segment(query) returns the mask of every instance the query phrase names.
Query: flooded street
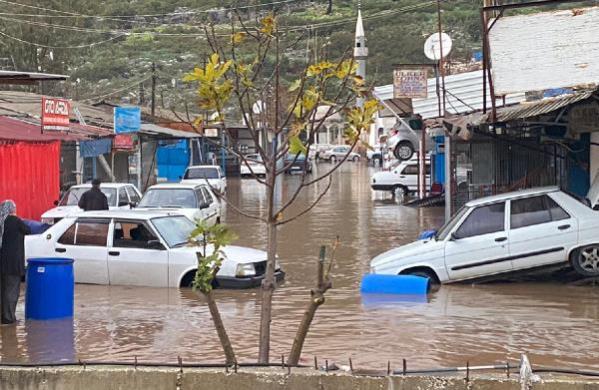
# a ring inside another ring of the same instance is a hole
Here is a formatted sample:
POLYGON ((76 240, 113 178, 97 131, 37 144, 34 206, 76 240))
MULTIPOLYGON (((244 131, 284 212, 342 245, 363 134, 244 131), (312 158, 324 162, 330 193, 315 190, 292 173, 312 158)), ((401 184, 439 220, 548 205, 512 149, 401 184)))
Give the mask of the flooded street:
MULTIPOLYGON (((594 331, 599 328, 599 289, 549 284, 500 284, 476 286, 444 286, 426 298, 389 300, 382 297, 361 298, 359 291, 360 277, 368 271, 370 259, 380 252, 413 240, 419 232, 443 224, 443 209, 414 209, 397 206, 386 194, 374 194, 369 187, 370 168, 363 164, 348 163, 336 174, 330 191, 310 214, 281 228, 278 254, 288 279, 275 293, 271 358, 277 361, 288 352, 315 279, 316 261, 319 245, 329 243, 339 234, 341 242, 333 275, 334 288, 329 291, 326 302, 319 310, 303 351, 304 363, 311 363, 313 356, 345 364, 351 356, 355 367, 385 369, 389 359, 397 369, 406 358, 409 368, 445 367, 496 363, 518 358, 520 353, 527 352, 533 364, 579 368, 599 368, 599 348, 594 331)), ((104 360, 134 361, 173 362, 180 356, 187 362, 222 362, 224 358, 206 306, 191 290, 76 285, 75 320, 65 322, 27 323, 21 320, 16 328, 1 327, 1 353, 3 361, 104 360)), ((252 362, 257 357, 260 304, 259 289, 235 291, 217 290, 218 304, 239 359, 252 362)), ((266 199, 262 186, 252 180, 229 179, 227 191, 231 202, 250 213, 258 213, 266 207, 266 199)), ((229 208, 225 213, 225 220, 240 237, 235 244, 265 249, 266 233, 260 222, 240 216, 229 208)), ((309 206, 326 184, 322 183, 301 196, 299 204, 309 206)), ((284 199, 290 196, 298 177, 290 177, 281 185, 280 194, 284 199)), ((22 300, 16 312, 20 319, 25 318, 22 300)), ((288 212, 288 217, 300 211, 299 205, 288 212)))

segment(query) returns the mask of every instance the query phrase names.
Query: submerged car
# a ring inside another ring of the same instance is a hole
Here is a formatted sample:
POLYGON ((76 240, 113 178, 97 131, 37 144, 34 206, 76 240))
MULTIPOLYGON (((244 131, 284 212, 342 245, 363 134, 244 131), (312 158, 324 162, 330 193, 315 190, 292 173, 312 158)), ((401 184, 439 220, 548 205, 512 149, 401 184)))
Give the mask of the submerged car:
POLYGON ((245 162, 242 159, 240 162, 240 176, 248 176, 252 175, 259 176, 266 176, 266 168, 261 158, 260 154, 249 154, 244 156, 245 162))
POLYGON ((431 238, 417 241, 378 255, 370 263, 371 273, 384 274, 411 274, 429 277, 436 283, 449 283, 468 280, 487 279, 501 275, 560 265, 571 265, 577 273, 585 277, 599 276, 599 211, 596 211, 598 196, 596 192, 590 191, 586 198, 581 200, 554 187, 547 187, 513 192, 470 201, 463 207, 431 238))
POLYGON ((320 156, 321 159, 326 160, 332 163, 335 163, 343 159, 347 156, 346 161, 360 162, 360 156, 358 153, 351 151, 351 146, 347 145, 338 145, 322 153, 320 156))
POLYGON ((301 173, 305 171, 307 173, 312 173, 312 163, 309 158, 308 158, 303 154, 295 154, 289 153, 285 156, 284 163, 286 168, 285 172, 289 174, 294 173, 301 173))
POLYGON ((206 184, 206 182, 215 190, 221 193, 225 193, 226 189, 226 178, 221 169, 220 166, 214 165, 198 165, 194 166, 191 166, 187 168, 182 179, 181 183, 192 184, 206 184))
MULTIPOLYGON (((74 259, 75 283, 161 287, 190 287, 198 267, 197 254, 202 254, 204 244, 190 245, 187 239, 196 226, 188 218, 172 213, 157 211, 140 212, 120 210, 113 211, 96 211, 65 218, 40 235, 27 236, 25 242, 26 258, 60 256, 74 259)), ((267 254, 263 251, 245 247, 233 246, 223 247, 224 259, 214 281, 215 287, 230 288, 246 288, 259 286, 265 274, 267 254)), ((279 281, 285 277, 277 263, 275 276, 279 281)), ((209 254, 212 248, 209 244, 206 249, 209 254)))
MULTIPOLYGON (((418 186, 419 162, 417 158, 406 161, 399 161, 392 165, 389 170, 379 171, 375 172, 371 177, 371 188, 376 191, 390 191, 394 193, 400 192, 403 197, 410 193, 418 191, 418 186)), ((431 169, 429 156, 427 156, 425 161, 426 183, 428 186, 430 183, 430 177, 431 169)))
MULTIPOLYGON (((74 185, 55 203, 57 207, 51 209, 42 214, 41 221, 46 224, 51 225, 59 221, 64 217, 78 213, 82 211, 78 206, 78 202, 83 194, 92 188, 91 184, 74 185)), ((135 205, 141 200, 141 194, 134 185, 127 183, 102 183, 100 189, 107 198, 110 209, 116 209, 120 208, 129 209, 131 205, 135 205)))
POLYGON ((163 183, 154 185, 149 187, 136 208, 136 210, 159 209, 165 211, 172 211, 184 215, 191 220, 201 219, 212 225, 220 222, 221 218, 220 201, 211 189, 207 184, 201 184, 185 183, 163 183))

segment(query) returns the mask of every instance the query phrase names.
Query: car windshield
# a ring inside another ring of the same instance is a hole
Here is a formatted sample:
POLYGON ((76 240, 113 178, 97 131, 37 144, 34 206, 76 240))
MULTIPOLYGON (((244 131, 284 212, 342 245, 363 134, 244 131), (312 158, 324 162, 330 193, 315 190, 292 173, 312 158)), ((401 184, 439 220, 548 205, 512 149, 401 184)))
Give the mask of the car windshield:
POLYGON ((219 174, 218 169, 213 167, 199 167, 195 168, 189 168, 185 173, 184 179, 219 179, 219 174))
POLYGON ((439 240, 444 240, 447 236, 453 229, 460 220, 470 209, 464 205, 455 215, 438 230, 436 237, 439 240))
MULTIPOLYGON (((69 189, 59 202, 59 206, 76 206, 84 193, 91 189, 91 187, 77 187, 69 189)), ((116 206, 116 188, 101 188, 101 191, 106 195, 108 202, 108 206, 112 207, 116 206)))
POLYGON ((170 216, 168 217, 160 217, 152 219, 152 222, 156 229, 165 241, 169 247, 176 247, 185 245, 188 241, 191 233, 195 228, 195 224, 187 218, 183 216, 170 216))
POLYGON ((289 161, 294 161, 292 160, 299 161, 304 161, 305 159, 305 155, 303 154, 297 154, 288 153, 286 156, 286 160, 289 161), (296 157, 297 155, 297 159, 296 157))
POLYGON ((166 208, 197 208, 196 196, 192 189, 178 188, 164 188, 162 189, 151 189, 146 192, 140 202, 138 207, 143 208, 157 208, 161 207, 166 208))

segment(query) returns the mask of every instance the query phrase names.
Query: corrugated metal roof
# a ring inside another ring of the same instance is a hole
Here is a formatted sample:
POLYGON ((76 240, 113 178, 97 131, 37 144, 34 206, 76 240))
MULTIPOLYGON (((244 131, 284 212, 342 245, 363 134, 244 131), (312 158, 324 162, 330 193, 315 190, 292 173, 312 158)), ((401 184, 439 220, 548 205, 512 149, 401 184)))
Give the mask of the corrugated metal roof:
MULTIPOLYGON (((445 79, 446 101, 446 112, 452 114, 463 114, 482 110, 483 106, 483 70, 476 71, 446 76, 445 79)), ((436 78, 429 78, 427 84, 428 98, 424 99, 413 99, 412 103, 414 113, 419 114, 425 119, 434 118, 439 117, 438 101, 436 93, 436 78)), ((388 100, 393 98, 393 84, 375 87, 374 94, 380 100, 388 100)), ((518 93, 505 96, 505 105, 515 104, 524 100, 524 93, 518 93)), ((487 90, 487 106, 490 110, 491 104, 491 100, 488 87, 487 90)), ((503 105, 503 99, 496 99, 496 105, 503 105)))
POLYGON ((176 130, 160 126, 153 124, 142 123, 140 133, 143 134, 157 136, 166 136, 166 138, 197 138, 202 136, 196 133, 186 131, 176 130))
POLYGON ((23 141, 46 142, 59 140, 62 141, 74 141, 86 138, 80 135, 60 132, 56 131, 46 132, 42 133, 41 126, 21 121, 16 119, 0 116, 0 140, 17 141, 23 141))
MULTIPOLYGON (((589 98, 593 95, 594 91, 586 91, 579 93, 559 96, 551 98, 546 98, 538 101, 524 102, 518 105, 509 107, 505 107, 497 109, 495 122, 505 122, 513 120, 527 118, 549 113, 569 105, 589 98)), ((492 113, 487 112, 486 117, 487 122, 492 122, 492 113)))
POLYGON ((0 82, 6 83, 10 83, 11 81, 32 83, 36 81, 64 80, 70 77, 66 75, 52 74, 32 72, 20 71, 12 71, 0 70, 0 82))

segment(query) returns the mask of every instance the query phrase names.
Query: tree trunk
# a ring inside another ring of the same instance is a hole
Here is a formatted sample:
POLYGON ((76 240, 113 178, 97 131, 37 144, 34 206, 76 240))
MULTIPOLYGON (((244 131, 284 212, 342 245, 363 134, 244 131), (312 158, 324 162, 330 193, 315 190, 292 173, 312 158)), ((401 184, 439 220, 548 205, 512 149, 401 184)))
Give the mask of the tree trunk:
POLYGON ((328 6, 326 14, 328 15, 332 14, 333 8, 333 0, 329 0, 328 2, 328 6))
POLYGON ((223 323, 220 313, 213 295, 212 290, 206 293, 202 292, 207 301, 208 305, 214 325, 216 329, 218 336, 226 358, 226 362, 229 366, 235 364, 236 360, 235 354, 231 343, 223 323))
POLYGON ((306 337, 318 307, 322 305, 325 301, 324 295, 331 286, 329 275, 325 275, 324 265, 325 259, 326 249, 323 245, 320 249, 320 253, 317 265, 317 279, 316 288, 311 291, 311 300, 304 314, 295 337, 287 363, 290 366, 295 366, 298 364, 306 337))
MULTIPOLYGON (((267 264, 265 276, 262 283, 261 323, 260 324, 259 349, 259 363, 269 363, 270 339, 270 329, 272 314, 272 299, 276 283, 274 274, 275 270, 277 243, 277 229, 276 220, 268 220, 267 227, 268 240, 267 257, 267 264)), ((274 198, 269 201, 273 202, 274 198)))
POLYGON ((306 337, 309 330, 315 314, 319 306, 323 304, 325 300, 324 295, 321 291, 312 292, 312 298, 304 314, 301 322, 298 328, 289 357, 288 358, 287 365, 294 366, 298 364, 306 337))

